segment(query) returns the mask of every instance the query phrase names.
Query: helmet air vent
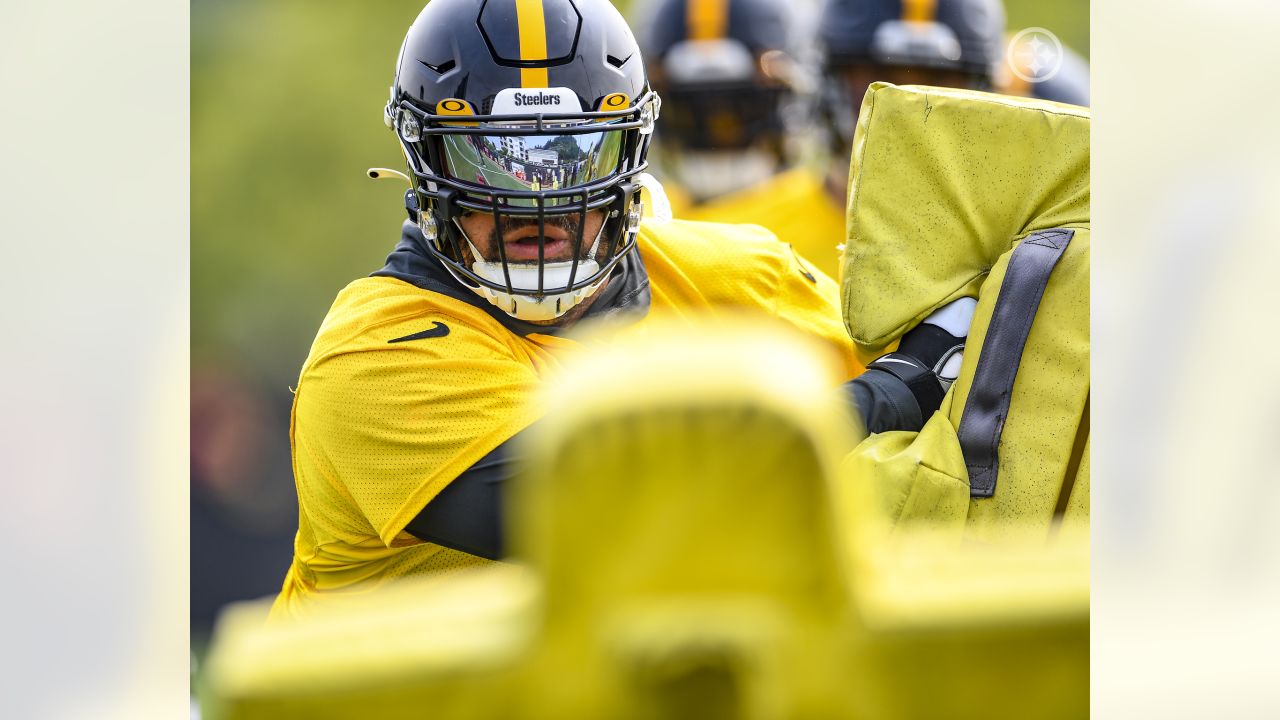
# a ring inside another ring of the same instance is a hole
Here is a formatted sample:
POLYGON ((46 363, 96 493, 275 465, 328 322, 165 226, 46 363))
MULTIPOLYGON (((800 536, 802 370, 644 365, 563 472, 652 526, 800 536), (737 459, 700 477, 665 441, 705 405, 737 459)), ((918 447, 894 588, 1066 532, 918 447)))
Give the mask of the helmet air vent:
POLYGON ((442 75, 448 73, 456 67, 457 63, 452 57, 444 62, 437 65, 425 62, 426 61, 419 60, 420 63, 435 72, 442 75))

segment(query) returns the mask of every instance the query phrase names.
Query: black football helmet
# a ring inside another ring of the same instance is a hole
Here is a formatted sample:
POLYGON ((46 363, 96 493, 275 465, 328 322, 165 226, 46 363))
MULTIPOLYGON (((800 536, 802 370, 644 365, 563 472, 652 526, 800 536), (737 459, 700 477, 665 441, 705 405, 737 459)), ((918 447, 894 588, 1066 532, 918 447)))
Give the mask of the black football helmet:
POLYGON ((660 101, 648 84, 637 44, 624 20, 608 0, 430 0, 407 33, 398 60, 396 76, 384 114, 386 124, 395 130, 408 164, 412 187, 405 197, 411 218, 416 218, 430 251, 457 280, 512 316, 529 321, 554 321, 598 290, 616 264, 635 245, 641 213, 638 176, 643 171, 660 101), (536 227, 536 258, 527 245, 522 258, 510 258, 503 232, 517 226, 536 227), (489 213, 495 220, 494 243, 468 237, 458 219, 469 213, 489 213), (570 250, 548 253, 548 230, 553 226, 568 230, 570 250), (599 232, 584 238, 589 212, 604 213, 599 232))
POLYGON ((659 0, 642 26, 640 41, 653 87, 666 101, 659 127, 663 168, 672 173, 692 194, 712 196, 760 180, 776 171, 786 160, 788 131, 802 111, 797 101, 807 78, 795 48, 798 10, 787 0, 659 0))
POLYGON ((990 89, 1003 53, 1005 16, 1002 0, 825 0, 820 12, 818 38, 822 53, 822 73, 826 81, 823 94, 824 113, 837 142, 850 143, 862 97, 871 81, 885 80, 899 84, 940 85, 976 89, 990 89))

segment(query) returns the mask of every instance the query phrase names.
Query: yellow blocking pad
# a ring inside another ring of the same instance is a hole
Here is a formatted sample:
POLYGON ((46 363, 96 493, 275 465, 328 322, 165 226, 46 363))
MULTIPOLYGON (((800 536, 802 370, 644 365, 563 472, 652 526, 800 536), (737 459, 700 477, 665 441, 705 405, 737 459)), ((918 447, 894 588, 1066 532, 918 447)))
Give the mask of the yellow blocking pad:
POLYGON ((913 530, 890 538, 869 530, 845 559, 848 582, 841 597, 851 621, 818 626, 837 647, 800 641, 773 597, 655 597, 639 599, 577 618, 594 636, 597 647, 575 648, 542 620, 536 576, 519 567, 499 565, 440 578, 405 579, 301 619, 265 624, 266 604, 238 606, 222 617, 201 693, 203 716, 214 720, 422 716, 451 720, 584 717, 667 718, 697 711, 699 717, 790 718, 798 683, 809 678, 809 718, 1074 718, 1088 715, 1088 532, 1065 532, 1052 544, 1037 540, 956 546, 951 539, 913 530))
POLYGON ((1064 720, 1089 716, 1089 558, 1088 531, 1086 527, 1064 532, 1047 544, 1041 535, 1010 536, 998 544, 956 544, 951 537, 916 529, 870 545, 858 560, 853 600, 865 624, 856 672, 863 674, 886 718, 1060 718, 1064 720))
POLYGON ((997 261, 981 289, 960 375, 940 408, 918 433, 898 431, 869 436, 842 462, 841 475, 845 482, 868 484, 876 488, 880 511, 897 523, 943 525, 956 535, 990 538, 1008 530, 1035 528, 1043 533, 1059 513, 1088 524, 1089 486, 1088 427, 1081 425, 1089 396, 1089 230, 1079 227, 1051 276, 1023 352, 999 448, 1001 473, 994 497, 971 501, 965 462, 956 433, 983 349, 986 331, 1008 261, 1008 254, 997 261), (1084 445, 1079 462, 1071 464, 1078 432, 1084 445))
POLYGON ((880 509, 897 523, 943 526, 954 535, 987 538, 1029 528, 1045 533, 1056 515, 1088 521, 1087 403, 1089 391, 1089 114, 1084 108, 976 92, 923 87, 874 84, 864 99, 852 156, 843 293, 845 320, 860 354, 874 358, 936 309, 962 295, 979 299, 959 376, 939 411, 919 433, 895 432, 869 437, 844 463, 842 473, 848 482, 865 482, 878 489, 880 509), (968 472, 957 436, 1013 249, 1030 233, 1052 228, 1071 228, 1075 234, 1050 275, 1023 350, 998 444, 999 474, 994 496, 970 501, 968 472))
POLYGON ((546 584, 546 633, 538 664, 543 680, 529 683, 537 705, 560 708, 565 717, 618 717, 620 707, 637 717, 716 717, 737 706, 749 717, 816 717, 841 705, 829 688, 849 682, 839 669, 848 666, 846 580, 827 482, 840 458, 859 439, 843 398, 834 390, 842 374, 834 357, 810 338, 761 317, 693 325, 674 325, 616 341, 564 371, 543 395, 551 421, 537 424, 528 439, 529 472, 514 489, 511 537, 514 550, 541 574, 546 584), (575 674, 574 684, 557 681, 566 671, 575 674))
MULTIPOLYGON (((863 717, 890 718, 1087 718, 1089 703, 1089 532, 1087 523, 1066 523, 1048 537, 1038 528, 1009 529, 997 541, 956 541, 964 522, 963 508, 952 522, 894 523, 879 506, 883 499, 874 484, 836 483, 836 507, 851 545, 851 602, 859 616, 855 673, 867 680, 877 712, 863 717)), ((912 500, 924 508, 949 496, 944 480, 916 493, 912 500)), ((932 421, 949 428, 944 416, 938 413, 932 421)))
POLYGON ((1067 523, 1072 524, 1080 523, 1087 526, 1090 514, 1090 450, 1091 436, 1086 439, 1082 457, 1068 501, 1064 516, 1067 523))
MULTIPOLYGON (((604 549, 582 541, 606 525, 621 536, 622 531, 652 533, 650 540, 668 546, 679 544, 663 537, 675 533, 705 533, 707 517, 737 518, 758 524, 753 538, 768 530, 792 542, 804 537, 809 557, 825 550, 831 538, 813 534, 814 523, 826 525, 822 481, 860 437, 843 396, 834 391, 843 371, 835 355, 812 338, 768 317, 711 318, 700 324, 656 319, 638 335, 625 328, 622 335, 596 342, 614 331, 606 327, 582 339, 593 351, 575 358, 540 395, 546 416, 555 420, 535 425, 528 438, 529 472, 515 487, 512 546, 553 584, 561 579, 562 562, 575 566, 623 552, 648 552, 629 546, 604 549), (804 518, 786 517, 783 507, 761 509, 762 494, 785 493, 777 502, 790 502, 802 488, 812 493, 804 518), (795 487, 777 488, 771 478, 794 479, 795 487), (796 463, 809 463, 803 472, 791 468, 796 463)), ((683 586, 711 572, 738 573, 749 583, 760 582, 756 571, 723 567, 705 568, 663 580, 683 586)), ((765 542, 756 553, 774 552, 765 542)), ((743 563, 758 568, 761 557, 743 563)))
POLYGON ((378 586, 377 592, 357 592, 339 602, 322 605, 303 616, 267 621, 270 600, 231 606, 220 618, 200 688, 203 716, 209 720, 256 720, 422 716, 461 718, 499 718, 489 696, 528 652, 540 584, 528 570, 517 565, 494 564, 446 575, 408 578, 378 586))
POLYGON ((838 362, 807 338, 755 321, 678 329, 655 328, 599 347, 593 341, 546 392, 549 414, 530 437, 529 466, 511 495, 509 536, 524 565, 495 565, 455 574, 389 583, 295 619, 264 626, 265 608, 245 609, 223 617, 206 669, 205 716, 216 719, 388 717, 479 718, 741 718, 1078 717, 1087 700, 1087 565, 1077 543, 1088 536, 961 547, 925 532, 889 528, 860 487, 833 484, 835 464, 859 435, 834 387, 840 376, 838 362))
MULTIPOLYGON (((1065 489, 1077 432, 1081 430, 1090 388, 1089 265, 1091 232, 1080 226, 1051 275, 1023 351, 999 445, 1000 471, 995 496, 973 501, 968 510, 968 531, 971 536, 990 537, 1014 523, 1047 529, 1065 489)), ((1008 255, 999 259, 981 288, 961 371, 944 409, 953 427, 959 428, 976 369, 986 347, 987 329, 1008 262, 1008 255)), ((1087 455, 1081 462, 1087 474, 1087 455)))
POLYGON ((977 296, 976 288, 996 260, 1030 232, 1057 227, 1081 228, 1089 222, 1089 110, 1070 105, 963 90, 874 83, 863 98, 851 162, 842 293, 846 325, 865 362, 877 357, 889 344, 941 306, 961 296, 977 296))

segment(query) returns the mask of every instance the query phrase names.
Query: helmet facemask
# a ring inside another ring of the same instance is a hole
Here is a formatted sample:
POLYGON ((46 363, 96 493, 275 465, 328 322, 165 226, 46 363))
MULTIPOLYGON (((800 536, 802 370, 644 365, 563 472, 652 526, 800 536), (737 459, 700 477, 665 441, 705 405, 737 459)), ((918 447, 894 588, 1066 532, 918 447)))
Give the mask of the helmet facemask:
MULTIPOLYGON (((639 188, 631 179, 646 168, 645 156, 658 107, 657 96, 650 92, 634 104, 623 100, 621 110, 530 115, 512 112, 510 98, 539 92, 543 99, 558 92, 555 88, 539 91, 510 90, 505 103, 502 94, 494 105, 501 113, 465 116, 427 113, 403 98, 387 107, 408 159, 427 248, 459 282, 515 318, 532 322, 553 323, 600 289, 618 263, 635 245, 641 213, 639 188), (474 213, 492 216, 491 227, 480 221, 471 225, 485 228, 480 236, 469 236, 463 226, 474 213)), ((577 105, 577 97, 562 91, 564 98, 577 105)))
POLYGON ((483 285, 472 287, 492 303, 526 321, 541 322, 554 320, 575 307, 598 290, 606 276, 599 271, 609 259, 610 249, 602 242, 608 222, 580 210, 575 213, 547 213, 538 220, 511 218, 504 223, 504 213, 496 212, 484 238, 473 238, 468 235, 461 218, 454 218, 454 228, 462 242, 462 263, 478 276, 505 288, 499 291, 483 285), (599 281, 572 291, 578 278, 600 277, 599 281), (503 241, 509 234, 516 240, 510 247, 503 241), (531 299, 541 293, 544 297, 540 303, 531 299))

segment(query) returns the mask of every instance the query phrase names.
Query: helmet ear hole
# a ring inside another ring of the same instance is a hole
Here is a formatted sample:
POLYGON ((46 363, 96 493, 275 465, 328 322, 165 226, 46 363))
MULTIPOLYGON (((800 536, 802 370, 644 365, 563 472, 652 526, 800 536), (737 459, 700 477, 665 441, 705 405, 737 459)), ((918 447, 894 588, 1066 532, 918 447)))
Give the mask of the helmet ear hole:
POLYGON ((433 213, 420 213, 419 216, 418 224, 424 238, 428 242, 438 247, 439 245, 439 227, 433 213))
POLYGON ((415 143, 421 141, 421 126, 419 120, 413 114, 402 111, 399 113, 400 123, 399 131, 401 136, 406 142, 415 143))

